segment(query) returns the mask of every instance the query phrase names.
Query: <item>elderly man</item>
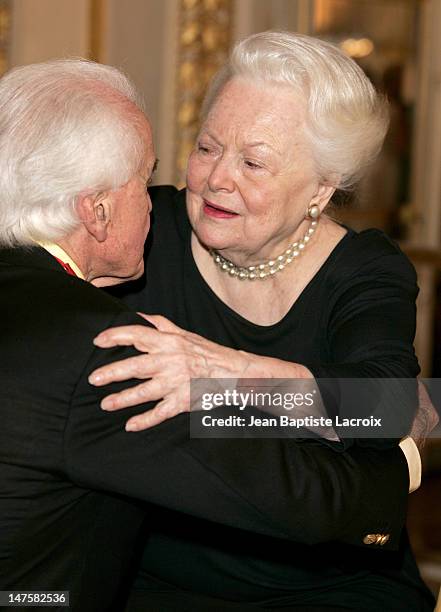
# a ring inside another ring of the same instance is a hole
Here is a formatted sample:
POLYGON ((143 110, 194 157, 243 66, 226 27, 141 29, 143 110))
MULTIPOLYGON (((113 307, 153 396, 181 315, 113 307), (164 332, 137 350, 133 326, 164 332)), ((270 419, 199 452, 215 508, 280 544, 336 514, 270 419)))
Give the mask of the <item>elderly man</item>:
MULTIPOLYGON (((267 440, 264 446, 257 440, 189 440, 187 416, 183 415, 142 433, 129 433, 124 429, 127 413, 104 413, 99 405, 106 392, 88 384, 88 377, 95 368, 136 353, 131 347, 104 351, 93 346, 93 338, 105 327, 130 323, 148 324, 99 288, 139 277, 143 270, 143 247, 149 227, 150 200, 146 188, 156 163, 150 128, 132 85, 117 69, 81 61, 60 61, 17 68, 0 80, 0 245, 1 331, 0 528, 0 591, 19 590, 23 598, 14 602, 26 608, 26 591, 70 591, 70 609, 103 611, 115 604, 119 586, 127 570, 140 525, 148 510, 142 500, 239 528, 291 539, 307 544, 335 539, 362 546, 367 534, 387 533, 385 548, 397 548, 404 517, 408 482, 407 462, 399 447, 379 453, 364 448, 338 453, 325 446, 309 446, 283 440, 267 440), (316 521, 313 510, 319 506, 328 520, 316 521), (328 484, 339 481, 338 495, 334 496, 328 484), (240 466, 234 455, 240 443, 240 466), (357 526, 346 518, 358 516, 357 526)), ((133 415, 146 411, 147 405, 129 411, 133 415)), ((124 387, 115 383, 114 392, 124 387)))

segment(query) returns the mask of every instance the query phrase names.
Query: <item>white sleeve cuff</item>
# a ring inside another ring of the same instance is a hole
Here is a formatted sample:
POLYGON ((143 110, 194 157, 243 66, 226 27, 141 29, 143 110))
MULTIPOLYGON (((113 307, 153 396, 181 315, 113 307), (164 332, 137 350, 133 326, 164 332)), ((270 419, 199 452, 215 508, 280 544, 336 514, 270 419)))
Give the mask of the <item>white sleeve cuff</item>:
POLYGON ((414 441, 411 437, 406 437, 401 440, 399 445, 405 456, 408 464, 409 476, 409 493, 411 493, 419 488, 421 483, 422 467, 421 457, 418 449, 414 441))

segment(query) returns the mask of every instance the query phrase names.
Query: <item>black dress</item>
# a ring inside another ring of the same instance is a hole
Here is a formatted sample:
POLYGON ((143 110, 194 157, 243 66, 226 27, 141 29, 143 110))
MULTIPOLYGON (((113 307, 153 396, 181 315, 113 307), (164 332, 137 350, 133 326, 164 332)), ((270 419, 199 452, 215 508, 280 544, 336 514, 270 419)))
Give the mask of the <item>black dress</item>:
MULTIPOLYGON (((153 188, 154 218, 146 253, 146 274, 144 279, 128 285, 118 294, 134 309, 153 314, 162 314, 180 326, 226 346, 304 364, 318 377, 415 377, 419 371, 412 344, 415 331, 415 300, 417 293, 415 272, 401 251, 381 231, 369 230, 358 234, 349 230, 282 320, 274 325, 262 326, 251 323, 225 305, 213 292, 201 276, 193 260, 190 244, 190 226, 186 215, 184 193, 171 188, 153 188)), ((378 609, 396 612, 434 609, 431 597, 420 578, 405 534, 398 552, 347 546, 335 543, 309 546, 258 536, 169 512, 160 509, 148 522, 148 536, 130 610, 189 611, 268 609, 305 610, 340 608, 369 611, 378 609)), ((317 520, 324 520, 317 507, 317 520)))

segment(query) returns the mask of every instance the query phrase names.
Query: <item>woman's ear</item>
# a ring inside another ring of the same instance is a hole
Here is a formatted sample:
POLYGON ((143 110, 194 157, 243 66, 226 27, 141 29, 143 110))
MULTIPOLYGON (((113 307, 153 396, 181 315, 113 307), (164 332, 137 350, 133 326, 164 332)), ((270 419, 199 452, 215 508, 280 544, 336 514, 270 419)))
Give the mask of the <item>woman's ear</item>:
POLYGON ((340 178, 338 175, 334 175, 328 179, 324 182, 319 183, 317 190, 312 199, 310 205, 316 205, 320 209, 320 213, 322 213, 328 204, 337 188, 340 182, 340 178))
POLYGON ((320 185, 316 194, 316 200, 314 203, 319 206, 322 213, 326 207, 331 199, 335 191, 335 187, 328 184, 320 184, 320 185))
POLYGON ((108 225, 110 221, 110 200, 108 192, 81 196, 77 199, 77 210, 80 219, 87 231, 91 235, 99 242, 105 242, 107 235, 108 225))

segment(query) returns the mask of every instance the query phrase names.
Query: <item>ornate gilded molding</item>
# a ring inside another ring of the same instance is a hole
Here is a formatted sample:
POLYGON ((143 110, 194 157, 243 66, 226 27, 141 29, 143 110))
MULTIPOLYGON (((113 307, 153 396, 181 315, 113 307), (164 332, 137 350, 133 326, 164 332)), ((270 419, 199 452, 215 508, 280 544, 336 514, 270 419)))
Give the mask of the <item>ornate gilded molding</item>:
POLYGON ((10 0, 0 0, 0 76, 8 70, 9 66, 9 49, 10 41, 11 19, 11 4, 10 0))
POLYGON ((199 116, 202 100, 207 87, 213 75, 226 59, 231 42, 233 4, 233 0, 180 0, 178 59, 176 82, 176 142, 175 165, 177 183, 183 186, 188 157, 193 147, 198 128, 199 116))
POLYGON ((103 40, 105 16, 106 4, 103 0, 90 0, 90 17, 89 22, 90 22, 89 45, 89 59, 98 62, 102 62, 104 54, 104 44, 103 40))

